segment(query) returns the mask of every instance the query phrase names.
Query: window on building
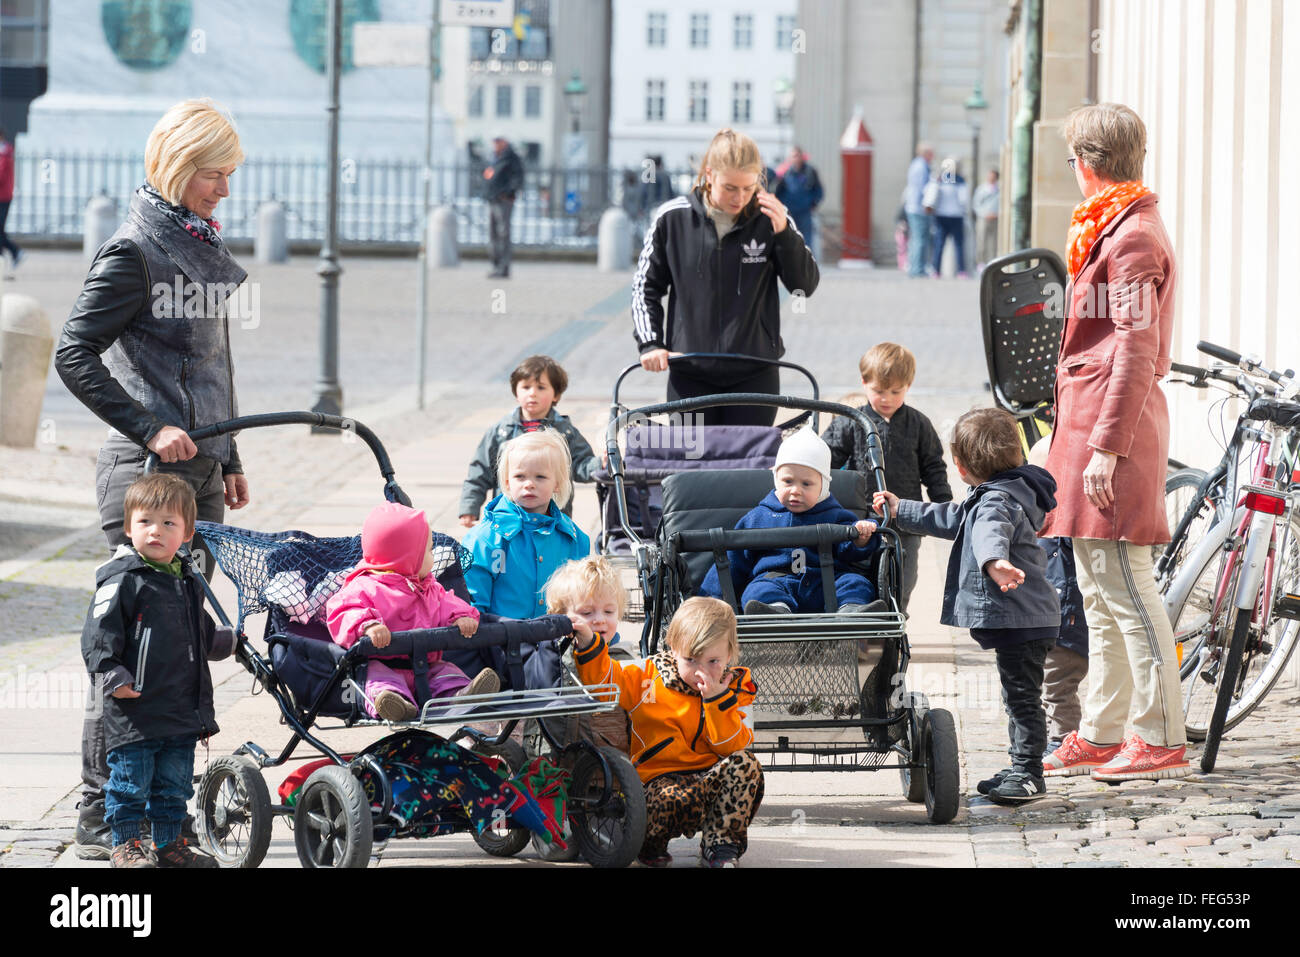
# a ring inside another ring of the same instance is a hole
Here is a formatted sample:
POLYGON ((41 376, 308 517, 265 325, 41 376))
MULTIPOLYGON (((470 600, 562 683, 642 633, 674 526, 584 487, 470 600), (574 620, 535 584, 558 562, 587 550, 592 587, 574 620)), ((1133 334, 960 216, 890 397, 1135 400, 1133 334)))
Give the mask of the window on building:
POLYGON ((542 113, 542 89, 540 85, 530 84, 525 87, 525 102, 524 113, 526 118, 539 118, 542 113))
POLYGON ((651 11, 647 13, 647 46, 653 48, 661 48, 666 46, 667 12, 651 11))
POLYGON ((733 24, 733 43, 735 49, 751 49, 753 45, 753 16, 749 14, 735 14, 733 24))
POLYGON ((732 123, 750 123, 752 114, 752 83, 748 81, 734 81, 732 87, 732 123))
POLYGON ((513 27, 470 27, 470 57, 473 62, 493 59, 505 61, 528 60, 545 60, 550 58, 550 31, 549 14, 550 0, 518 0, 516 11, 519 27, 523 34, 522 38, 516 36, 513 27))
POLYGON ((513 87, 508 84, 498 84, 496 88, 496 117, 511 117, 512 113, 512 105, 513 87))
POLYGON ((779 102, 774 105, 774 118, 777 125, 790 125, 793 121, 793 109, 788 107, 783 107, 779 102))
POLYGON ((646 79, 646 104, 645 119, 649 122, 662 122, 665 118, 666 81, 662 79, 646 79))
POLYGON ((534 167, 540 165, 541 153, 541 143, 531 141, 527 141, 522 144, 523 148, 523 153, 522 160, 526 166, 534 167))
POLYGON ((690 122, 708 122, 708 80, 692 80, 689 82, 688 115, 690 122))
POLYGON ((48 0, 5 0, 0 6, 0 61, 7 67, 44 66, 48 60, 48 25, 49 21, 48 0))
POLYGON ((796 27, 796 16, 787 14, 777 15, 776 22, 776 49, 781 52, 790 52, 793 47, 793 33, 796 27))
POLYGON ((710 15, 706 13, 691 13, 690 18, 690 47, 700 49, 708 48, 709 43, 709 21, 710 15))
POLYGON ((484 87, 480 85, 472 86, 469 92, 468 104, 468 108, 467 112, 470 117, 482 117, 484 114, 484 87))

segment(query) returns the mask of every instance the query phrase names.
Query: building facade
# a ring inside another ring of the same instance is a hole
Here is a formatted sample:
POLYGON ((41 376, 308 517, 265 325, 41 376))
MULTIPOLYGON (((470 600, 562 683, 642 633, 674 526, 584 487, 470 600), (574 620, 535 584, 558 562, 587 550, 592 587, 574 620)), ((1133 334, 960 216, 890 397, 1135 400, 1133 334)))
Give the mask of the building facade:
POLYGON ((734 127, 755 139, 768 165, 777 166, 793 143, 793 128, 788 101, 794 88, 797 0, 758 0, 688 4, 666 0, 613 0, 609 163, 618 167, 638 169, 647 156, 660 155, 669 171, 695 169, 714 133, 722 127, 734 127))
POLYGON ((908 167, 918 142, 927 142, 935 148, 936 163, 951 155, 969 179, 976 139, 965 106, 978 84, 988 107, 980 117, 979 178, 998 161, 1002 129, 1005 125, 1007 75, 1006 0, 804 0, 799 4, 798 25, 805 52, 796 56, 795 135, 817 163, 827 192, 823 210, 823 247, 832 259, 836 254, 836 234, 843 201, 838 141, 859 107, 874 144, 871 210, 873 260, 882 266, 894 263, 893 231, 908 167))

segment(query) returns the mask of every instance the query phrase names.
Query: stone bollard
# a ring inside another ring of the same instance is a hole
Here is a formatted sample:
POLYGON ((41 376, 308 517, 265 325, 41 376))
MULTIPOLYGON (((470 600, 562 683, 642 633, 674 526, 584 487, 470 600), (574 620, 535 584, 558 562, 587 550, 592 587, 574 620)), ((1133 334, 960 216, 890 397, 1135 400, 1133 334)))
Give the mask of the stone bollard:
POLYGON ((27 295, 9 294, 0 299, 0 444, 30 449, 35 444, 54 341, 49 320, 36 299, 27 295))
POLYGON ((620 271, 630 267, 631 233, 631 222, 626 212, 618 207, 610 207, 603 212, 599 222, 598 235, 598 253, 597 266, 599 271, 607 272, 620 271))
POLYGON ((458 219, 453 208, 446 206, 440 206, 433 209, 430 214, 426 239, 427 268, 445 268, 459 266, 459 256, 457 235, 458 219))
POLYGON ((115 202, 106 196, 101 195, 92 198, 87 205, 84 218, 83 255, 88 260, 93 259, 98 250, 115 233, 118 223, 118 216, 115 202))
POLYGON ((280 263, 288 261, 289 255, 287 236, 287 217, 283 205, 273 199, 259 206, 256 216, 255 260, 260 263, 280 263))

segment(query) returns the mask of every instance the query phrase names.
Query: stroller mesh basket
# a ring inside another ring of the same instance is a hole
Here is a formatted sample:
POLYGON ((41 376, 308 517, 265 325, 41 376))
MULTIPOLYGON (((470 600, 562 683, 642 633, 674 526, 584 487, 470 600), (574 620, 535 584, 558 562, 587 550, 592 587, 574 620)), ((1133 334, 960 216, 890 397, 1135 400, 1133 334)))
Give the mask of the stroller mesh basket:
MULTIPOLYGON (((327 600, 340 588, 348 572, 362 559, 361 536, 320 538, 298 530, 269 533, 201 521, 195 524, 224 574, 237 586, 239 627, 251 615, 278 609, 295 623, 323 622, 327 600)), ((446 588, 463 581, 463 571, 472 563, 470 553, 447 535, 433 533, 434 573, 446 588), (454 569, 453 581, 444 581, 444 573, 454 569)))
POLYGON ((753 704, 754 710, 793 717, 821 715, 833 718, 856 718, 862 711, 857 664, 858 639, 869 635, 873 638, 895 638, 904 635, 904 617, 897 613, 872 613, 844 617, 842 624, 817 615, 741 616, 738 621, 742 665, 749 667, 762 693, 753 704))

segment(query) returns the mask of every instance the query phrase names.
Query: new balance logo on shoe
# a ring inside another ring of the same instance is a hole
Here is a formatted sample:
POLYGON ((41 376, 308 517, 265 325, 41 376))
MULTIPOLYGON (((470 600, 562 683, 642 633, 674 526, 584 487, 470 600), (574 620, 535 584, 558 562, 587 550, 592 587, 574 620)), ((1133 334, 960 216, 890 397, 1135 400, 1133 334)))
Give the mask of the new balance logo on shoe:
POLYGON ((766 262, 768 258, 764 255, 766 243, 760 243, 755 240, 742 245, 745 255, 742 259, 742 263, 749 264, 753 264, 766 262))

